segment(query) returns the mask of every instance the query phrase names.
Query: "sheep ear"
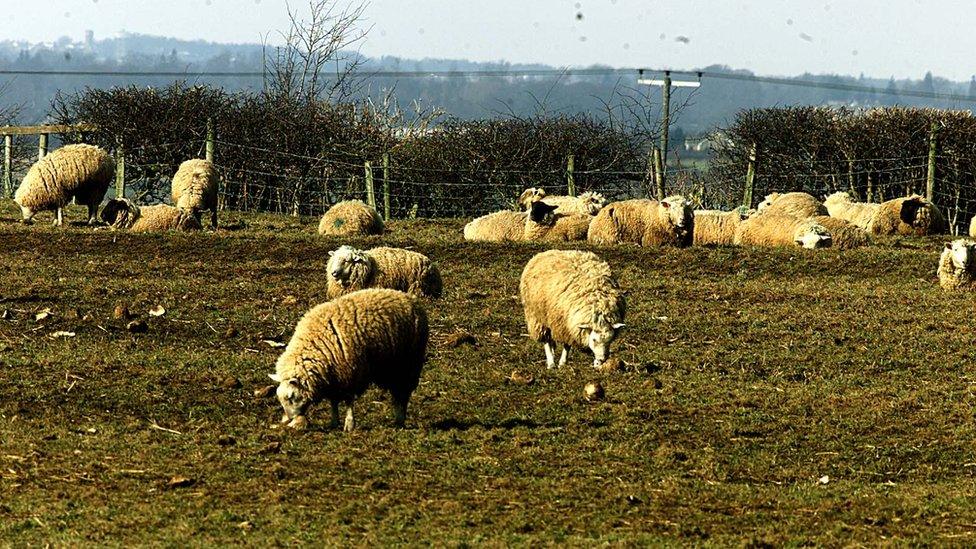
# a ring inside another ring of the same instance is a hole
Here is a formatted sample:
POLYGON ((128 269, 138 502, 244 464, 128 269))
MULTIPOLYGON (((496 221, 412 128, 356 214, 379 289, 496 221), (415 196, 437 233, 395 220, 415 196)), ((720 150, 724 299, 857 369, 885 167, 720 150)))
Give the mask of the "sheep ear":
POLYGON ((591 324, 587 324, 589 323, 585 324, 581 324, 577 326, 578 329, 583 330, 590 330, 591 328, 591 324))
POLYGON ((298 379, 293 377, 287 380, 287 383, 295 387, 300 387, 299 381, 298 379))
POLYGON ((662 201, 660 205, 666 209, 670 208, 670 203, 665 201, 662 201))
POLYGON ((627 325, 623 323, 615 323, 611 325, 613 329, 618 330, 623 329, 627 325))
POLYGON ((277 383, 281 383, 282 379, 279 375, 275 373, 276 374, 268 374, 269 378, 275 382, 277 383))
POLYGON ((330 257, 334 256, 335 252, 333 251, 329 251, 328 254, 329 258, 330 257))
POLYGON ((952 248, 952 243, 950 242, 946 242, 945 245, 945 249, 947 250, 951 250, 952 248))

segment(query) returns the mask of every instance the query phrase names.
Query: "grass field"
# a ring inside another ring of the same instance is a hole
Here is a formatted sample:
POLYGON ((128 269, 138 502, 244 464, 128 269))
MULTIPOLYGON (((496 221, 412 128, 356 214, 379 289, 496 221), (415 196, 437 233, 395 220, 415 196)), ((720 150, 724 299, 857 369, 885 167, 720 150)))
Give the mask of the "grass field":
POLYGON ((272 428, 281 414, 275 399, 255 399, 280 351, 262 340, 287 341, 299 316, 324 299, 326 253, 340 242, 314 235, 314 220, 227 214, 221 221, 231 229, 215 234, 139 235, 16 223, 13 209, 0 210, 0 522, 0 545, 194 545, 323 543, 332 544, 533 544, 654 543, 715 545, 774 544, 976 543, 976 425, 974 421, 973 296, 942 294, 933 276, 941 239, 888 240, 876 248, 849 252, 723 248, 674 249, 598 248, 629 293, 628 328, 615 346, 628 371, 600 374, 578 353, 562 371, 546 372, 542 347, 527 340, 517 294, 520 269, 543 245, 471 245, 460 240, 461 220, 394 222, 387 236, 351 242, 411 247, 434 258, 445 279, 445 298, 428 304, 433 333, 429 357, 404 430, 395 430, 386 397, 373 389, 359 402, 356 433, 327 430, 328 406, 322 406, 305 433, 272 428), (130 333, 112 313, 121 304, 148 323, 147 333, 130 333), (607 400, 587 404, 581 390, 591 379, 604 383, 607 400), (449 346, 445 342, 459 329, 473 333, 478 345, 449 346), (160 318, 146 314, 156 304, 167 310, 160 318))

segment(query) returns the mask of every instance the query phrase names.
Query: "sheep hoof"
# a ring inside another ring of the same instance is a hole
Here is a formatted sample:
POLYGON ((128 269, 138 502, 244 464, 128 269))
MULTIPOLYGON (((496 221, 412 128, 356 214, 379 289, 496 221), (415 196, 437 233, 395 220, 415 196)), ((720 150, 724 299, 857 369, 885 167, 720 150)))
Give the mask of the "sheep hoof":
POLYGON ((308 422, 305 416, 296 416, 288 425, 289 428, 297 430, 304 430, 308 426, 308 422))

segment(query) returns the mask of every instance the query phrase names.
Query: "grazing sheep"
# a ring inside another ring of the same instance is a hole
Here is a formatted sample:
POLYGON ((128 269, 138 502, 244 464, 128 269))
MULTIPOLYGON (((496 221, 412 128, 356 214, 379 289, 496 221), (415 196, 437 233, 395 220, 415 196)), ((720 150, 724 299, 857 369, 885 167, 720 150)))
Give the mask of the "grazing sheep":
POLYGON ((947 226, 943 215, 935 205, 919 195, 910 196, 891 200, 881 203, 868 228, 869 233, 877 235, 891 235, 922 236, 934 234, 942 234, 946 232, 947 226))
POLYGON ((837 192, 826 197, 824 204, 830 216, 848 221, 863 229, 867 230, 870 225, 871 221, 881 205, 879 204, 854 202, 851 196, 845 192, 837 192))
POLYGON ((514 241, 519 241, 523 239, 528 214, 524 212, 515 212, 507 210, 502 210, 475 219, 465 225, 463 231, 464 239, 470 241, 489 241, 493 242, 514 241))
POLYGON ((567 362, 569 348, 590 349, 594 356, 593 367, 597 367, 610 356, 610 345, 624 326, 626 307, 625 298, 610 270, 609 265, 592 252, 573 250, 550 250, 536 255, 526 264, 520 279, 520 293, 529 334, 535 340, 543 343, 548 368, 555 367, 554 345, 561 344, 562 350, 558 365, 562 366, 567 362))
POLYGON ((976 262, 972 261, 976 253, 976 242, 966 239, 958 239, 950 243, 946 243, 940 258, 937 271, 940 284, 944 290, 976 290, 976 262))
POLYGON ((594 217, 589 226, 587 238, 589 242, 599 244, 632 243, 641 246, 675 246, 684 247, 692 245, 694 236, 694 212, 687 200, 680 196, 671 196, 660 202, 646 199, 635 199, 611 203, 606 206, 594 217))
POLYGON ((59 148, 32 165, 15 194, 15 201, 21 209, 24 223, 30 223, 37 212, 48 210, 55 210, 54 226, 63 225, 63 209, 74 198, 78 204, 88 206, 88 224, 96 222, 98 208, 115 174, 115 161, 108 152, 94 145, 74 144, 59 148))
POLYGON ((442 290, 442 282, 439 271, 426 255, 399 248, 379 247, 364 251, 344 244, 336 250, 328 252, 330 257, 327 266, 327 297, 330 299, 365 288, 387 288, 406 292, 419 297, 440 297, 442 290))
POLYGON ((727 211, 711 210, 695 210, 694 215, 694 245, 731 245, 735 243, 735 236, 738 229, 745 217, 740 210, 727 211))
POLYGON ((810 249, 829 247, 832 243, 832 237, 827 228, 811 219, 802 219, 787 215, 761 213, 743 221, 736 236, 735 244, 743 245, 766 246, 799 246, 810 249))
POLYGON ((199 221, 202 210, 209 210, 211 215, 211 228, 216 230, 218 222, 217 217, 218 200, 217 177, 212 162, 202 159, 193 159, 182 162, 172 180, 172 199, 175 206, 185 211, 192 212, 199 221))
POLYGON ((378 235, 383 233, 384 227, 383 222, 376 210, 359 200, 350 200, 336 203, 325 213, 321 219, 318 229, 320 235, 352 236, 357 235, 378 235))
POLYGON ((297 324, 294 334, 276 364, 276 372, 269 377, 279 384, 276 393, 284 412, 281 422, 299 429, 307 423, 305 415, 310 405, 325 399, 331 401, 332 427, 338 427, 340 401, 348 405, 343 430, 350 431, 354 428, 353 403, 372 383, 391 393, 396 426, 404 426, 409 398, 417 386, 425 359, 428 340, 428 322, 426 313, 418 299, 405 293, 388 289, 365 289, 348 294, 319 305, 307 312, 297 324))
POLYGON ((531 204, 525 223, 523 235, 523 240, 530 241, 542 241, 555 242, 578 241, 586 240, 588 230, 592 217, 586 214, 573 213, 565 215, 556 212, 557 206, 550 205, 543 201, 538 201, 531 204))
POLYGON ((868 234, 864 229, 849 221, 831 216, 815 216, 810 219, 823 226, 830 232, 831 238, 831 247, 835 249, 844 250, 851 249, 868 245, 870 241, 868 234))
POLYGON ((202 230, 202 226, 197 218, 191 213, 175 207, 163 204, 139 207, 129 199, 112 199, 104 207, 101 214, 101 219, 115 229, 125 229, 134 232, 185 231, 183 232, 202 230))
POLYGON ((785 194, 777 193, 770 193, 757 207, 757 214, 788 215, 803 219, 815 216, 828 214, 826 207, 810 194, 801 192, 790 192, 785 194))
POLYGON ((971 221, 969 229, 969 233, 968 233, 970 237, 976 238, 976 216, 974 216, 971 221))

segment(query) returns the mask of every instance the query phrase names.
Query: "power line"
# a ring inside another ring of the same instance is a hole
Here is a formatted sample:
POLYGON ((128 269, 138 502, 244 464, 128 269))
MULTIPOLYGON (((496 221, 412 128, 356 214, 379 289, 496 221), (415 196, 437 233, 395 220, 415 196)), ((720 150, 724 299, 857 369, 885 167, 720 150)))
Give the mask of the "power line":
MULTIPOLYGON (((738 81, 883 95, 976 103, 976 98, 961 94, 912 90, 891 90, 887 88, 842 83, 706 71, 626 68, 609 68, 528 69, 503 69, 428 71, 364 70, 358 75, 367 78, 481 78, 607 76, 622 76, 637 75, 639 71, 699 76, 704 79, 711 78, 738 81)), ((259 71, 160 71, 44 70, 6 69, 0 71, 0 76, 83 76, 106 77, 231 78, 263 78, 265 74, 259 71)))

